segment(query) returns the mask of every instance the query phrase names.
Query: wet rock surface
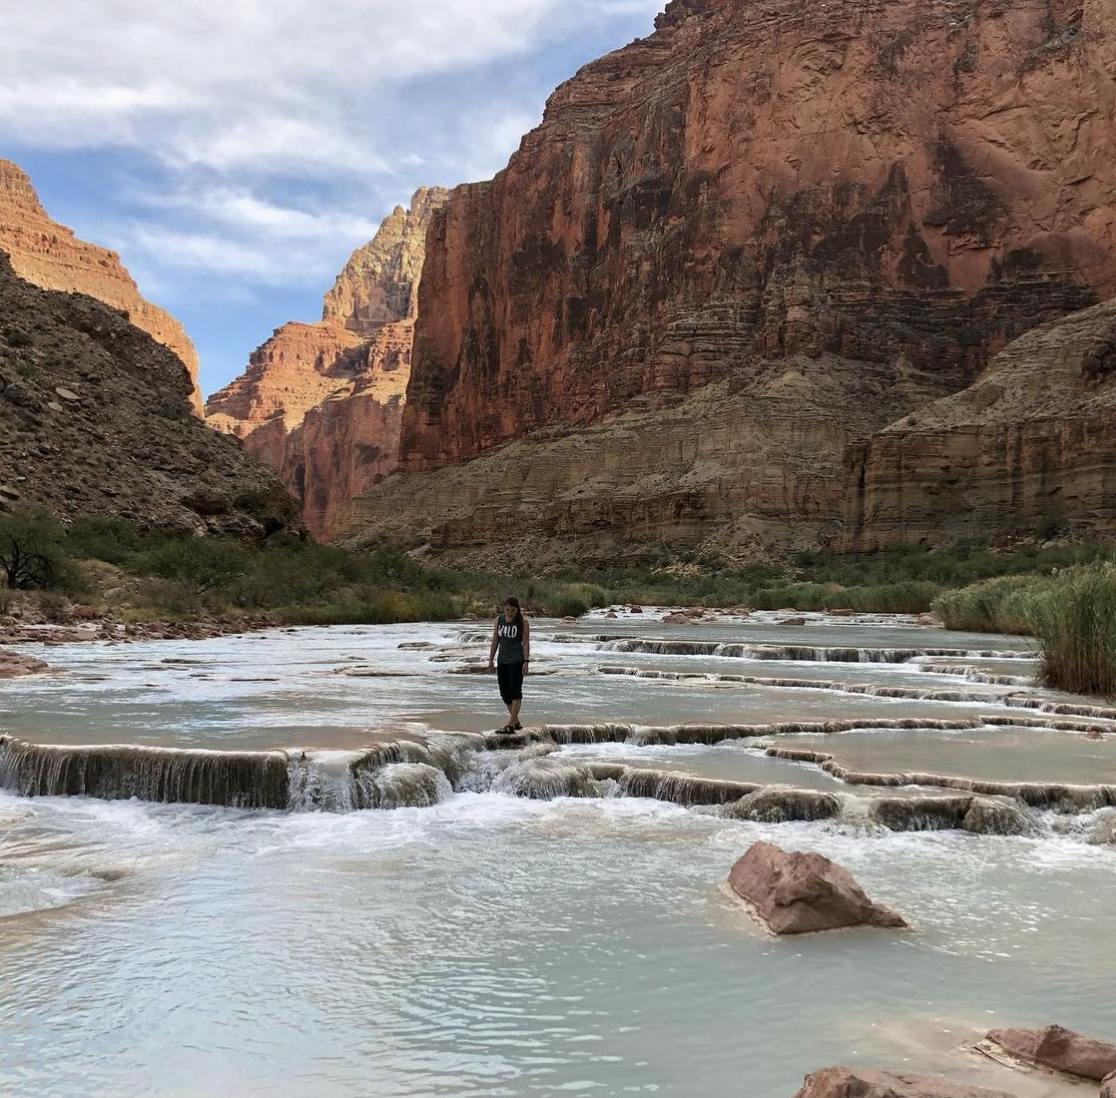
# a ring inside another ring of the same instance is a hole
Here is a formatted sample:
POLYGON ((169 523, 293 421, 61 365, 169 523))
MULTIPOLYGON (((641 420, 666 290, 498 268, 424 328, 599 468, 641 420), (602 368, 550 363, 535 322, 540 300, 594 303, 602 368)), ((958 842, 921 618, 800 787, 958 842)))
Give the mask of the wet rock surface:
POLYGON ((905 928, 907 924, 900 915, 871 901, 848 872, 820 854, 785 851, 770 843, 758 842, 733 866, 728 881, 734 892, 748 903, 762 924, 774 935, 787 935, 861 926, 885 928, 905 928))
POLYGON ((1075 1076, 1100 1081, 1116 1072, 1116 1044, 1087 1037, 1059 1025, 1055 1024, 1037 1030, 1013 1029, 991 1030, 985 1039, 1011 1056, 1026 1063, 1075 1076))
POLYGON ((946 1078, 838 1067, 832 1067, 815 1072, 808 1076, 794 1098, 1015 1098, 1010 1093, 954 1082, 946 1078))
POLYGON ((46 662, 23 654, 0 648, 0 679, 8 679, 42 673, 50 669, 46 662))

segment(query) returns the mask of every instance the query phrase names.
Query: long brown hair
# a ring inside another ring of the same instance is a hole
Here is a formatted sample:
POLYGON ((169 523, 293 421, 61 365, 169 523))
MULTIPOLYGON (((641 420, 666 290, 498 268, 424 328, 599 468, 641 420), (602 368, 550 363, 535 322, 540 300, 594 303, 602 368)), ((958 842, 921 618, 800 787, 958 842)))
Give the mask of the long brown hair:
POLYGON ((510 605, 514 607, 516 612, 515 616, 513 620, 515 624, 519 626, 522 635, 523 617, 523 612, 518 598, 514 596, 508 596, 502 604, 502 608, 510 605))

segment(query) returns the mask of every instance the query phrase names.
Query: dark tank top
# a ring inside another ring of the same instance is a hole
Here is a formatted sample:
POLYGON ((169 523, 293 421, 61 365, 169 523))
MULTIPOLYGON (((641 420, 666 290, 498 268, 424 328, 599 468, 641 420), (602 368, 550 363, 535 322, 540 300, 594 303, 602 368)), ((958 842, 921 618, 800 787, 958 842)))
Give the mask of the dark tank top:
POLYGON ((501 613, 497 620, 498 653, 497 662, 501 664, 520 663, 524 662, 524 653, 522 639, 522 619, 521 615, 509 623, 501 613))

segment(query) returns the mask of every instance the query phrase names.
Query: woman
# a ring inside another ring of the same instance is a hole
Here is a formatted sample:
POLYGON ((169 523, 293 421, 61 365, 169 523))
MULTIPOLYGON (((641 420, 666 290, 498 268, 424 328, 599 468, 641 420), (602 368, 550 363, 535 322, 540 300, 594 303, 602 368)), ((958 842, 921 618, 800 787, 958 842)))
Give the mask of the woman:
POLYGON ((501 696, 509 712, 509 721, 499 732, 509 734, 522 729, 519 717, 522 700, 522 683, 528 667, 530 650, 530 629, 517 598, 509 596, 504 602, 502 613, 496 618, 492 635, 488 668, 491 672, 495 664, 501 696))

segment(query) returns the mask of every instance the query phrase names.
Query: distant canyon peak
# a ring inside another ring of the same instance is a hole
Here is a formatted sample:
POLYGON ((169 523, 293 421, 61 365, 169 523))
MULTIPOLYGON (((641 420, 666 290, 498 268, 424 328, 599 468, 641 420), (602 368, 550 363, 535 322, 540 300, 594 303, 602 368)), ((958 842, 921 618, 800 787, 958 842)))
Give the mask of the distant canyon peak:
POLYGON ((407 209, 398 206, 383 222, 373 239, 355 251, 324 298, 321 321, 312 324, 291 322, 282 326, 250 356, 248 370, 208 400, 205 413, 211 426, 240 438, 248 452, 275 470, 301 504, 308 529, 321 537, 328 533, 336 508, 396 468, 405 394, 410 376, 412 343, 427 229, 434 213, 445 203, 449 192, 440 188, 419 188, 407 209))

